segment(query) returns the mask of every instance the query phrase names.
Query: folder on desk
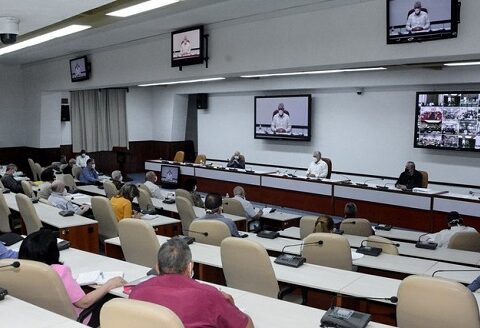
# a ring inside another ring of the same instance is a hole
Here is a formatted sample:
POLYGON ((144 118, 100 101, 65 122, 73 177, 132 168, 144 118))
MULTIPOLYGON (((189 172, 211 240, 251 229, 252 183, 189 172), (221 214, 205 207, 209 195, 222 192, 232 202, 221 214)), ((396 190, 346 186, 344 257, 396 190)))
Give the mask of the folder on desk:
POLYGON ((87 272, 79 274, 76 280, 79 285, 84 286, 86 285, 103 284, 105 283, 112 278, 118 277, 122 277, 123 279, 123 272, 119 271, 104 272, 97 270, 95 271, 87 272))

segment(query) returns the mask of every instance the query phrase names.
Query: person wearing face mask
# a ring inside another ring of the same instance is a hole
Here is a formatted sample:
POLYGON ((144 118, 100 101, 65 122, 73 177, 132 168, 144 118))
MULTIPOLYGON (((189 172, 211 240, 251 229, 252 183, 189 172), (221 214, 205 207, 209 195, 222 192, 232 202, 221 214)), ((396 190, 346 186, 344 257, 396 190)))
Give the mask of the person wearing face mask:
POLYGON ((59 209, 64 210, 72 211, 76 214, 83 215, 90 210, 90 206, 85 204, 79 206, 75 204, 69 199, 65 189, 65 185, 62 181, 56 180, 51 185, 51 193, 48 198, 48 202, 59 209))
POLYGON ((227 167, 236 168, 245 169, 245 157, 242 155, 241 155, 239 151, 236 151, 232 157, 230 159, 227 165, 227 167))
POLYGON ((158 253, 156 269, 159 275, 139 284, 132 289, 129 298, 158 304, 166 307, 173 311, 182 322, 185 328, 204 327, 221 328, 253 328, 253 323, 249 316, 236 307, 232 296, 214 287, 192 279, 193 275, 193 264, 191 251, 188 245, 180 239, 174 237, 162 244, 158 253))
POLYGON ((277 133, 290 133, 292 128, 291 125, 290 121, 289 114, 285 112, 284 104, 280 103, 277 110, 272 119, 271 128, 272 132, 277 133))
POLYGON ((422 176, 420 172, 415 169, 415 163, 411 161, 407 161, 405 168, 405 171, 401 173, 395 185, 396 188, 403 190, 410 190, 414 188, 422 187, 422 176))
POLYGON ((86 151, 82 149, 80 153, 81 154, 76 157, 76 165, 77 165, 83 168, 87 166, 87 162, 90 158, 86 153, 86 151))
POLYGON ((94 159, 90 158, 87 162, 87 166, 83 168, 79 178, 80 182, 84 183, 85 184, 95 184, 99 182, 98 178, 98 174, 96 170, 95 169, 95 164, 94 159))
POLYGON ((124 184, 123 181, 123 177, 121 171, 117 170, 116 170, 112 172, 111 176, 112 182, 119 191, 124 184))
POLYGON ((204 203, 199 193, 196 191, 197 187, 197 183, 196 179, 192 178, 188 178, 190 179, 187 179, 184 186, 185 190, 189 191, 192 196, 194 202, 194 206, 195 206, 203 208, 204 207, 204 203))
POLYGON ((7 188, 13 192, 16 193, 24 193, 20 181, 15 180, 14 175, 17 170, 17 166, 14 164, 8 164, 5 173, 1 179, 1 181, 5 188, 7 188))
POLYGON ((144 185, 149 189, 150 193, 153 198, 161 199, 165 198, 160 188, 156 183, 158 178, 156 174, 152 171, 148 171, 145 176, 145 181, 144 185))
POLYGON ((322 160, 321 153, 320 151, 315 151, 313 154, 313 161, 311 162, 306 174, 307 177, 314 178, 324 178, 327 176, 328 172, 328 166, 326 162, 322 160))
POLYGON ((406 30, 411 33, 411 32, 415 32, 428 31, 430 28, 430 23, 427 11, 426 9, 422 9, 421 1, 416 1, 414 5, 413 12, 408 15, 406 26, 406 30))

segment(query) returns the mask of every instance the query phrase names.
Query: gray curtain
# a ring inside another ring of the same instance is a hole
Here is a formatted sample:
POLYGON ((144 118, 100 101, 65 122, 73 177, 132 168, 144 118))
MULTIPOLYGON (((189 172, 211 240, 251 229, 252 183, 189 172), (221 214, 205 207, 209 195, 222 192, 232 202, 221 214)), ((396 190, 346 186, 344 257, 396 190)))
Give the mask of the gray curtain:
POLYGON ((128 141, 126 115, 126 89, 106 89, 102 90, 88 90, 74 91, 70 92, 72 137, 73 152, 79 152, 84 148, 87 152, 106 151, 110 151, 114 147, 128 147, 128 141))

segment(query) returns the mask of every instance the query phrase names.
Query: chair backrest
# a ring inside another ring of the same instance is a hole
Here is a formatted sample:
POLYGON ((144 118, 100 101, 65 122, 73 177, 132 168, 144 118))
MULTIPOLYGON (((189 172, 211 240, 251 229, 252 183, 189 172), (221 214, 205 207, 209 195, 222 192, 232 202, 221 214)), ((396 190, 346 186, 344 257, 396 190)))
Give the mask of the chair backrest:
POLYGON ((32 198, 35 196, 31 185, 28 181, 21 181, 21 183, 22 189, 24 193, 27 197, 32 198))
POLYGON ((182 322, 174 312, 167 308, 153 303, 130 299, 114 298, 103 305, 100 314, 100 324, 102 328, 129 328, 133 327, 152 328, 160 328, 164 327, 173 328, 184 328, 182 322))
POLYGON ((191 202, 187 199, 181 196, 179 196, 175 199, 176 203, 176 207, 181 221, 183 233, 184 235, 188 235, 187 231, 185 230, 189 230, 190 225, 192 222, 196 217, 196 215, 193 209, 193 206, 191 202))
POLYGON ((176 162, 184 162, 185 155, 184 151, 177 151, 174 157, 173 161, 176 162))
POLYGON ((0 192, 0 231, 4 233, 9 232, 11 232, 9 216, 10 216, 11 212, 5 199, 3 193, 0 192))
POLYGON ((302 254, 306 259, 307 262, 313 264, 347 270, 352 270, 352 258, 350 246, 347 239, 340 235, 329 233, 312 233, 303 240, 305 244, 321 241, 324 242, 320 245, 309 245, 303 247, 302 254))
POLYGON ((72 168, 72 174, 75 179, 79 179, 80 175, 82 171, 82 168, 80 166, 74 165, 72 168))
POLYGON ((139 185, 138 183, 138 188, 147 191, 151 198, 153 196, 151 192, 148 188, 148 187, 145 186, 145 184, 141 183, 139 185))
POLYGON ((16 194, 15 197, 19 210, 21 216, 25 225, 28 234, 32 233, 41 229, 43 226, 38 216, 36 211, 30 198, 23 194, 16 194))
POLYGON ((323 157, 322 156, 322 160, 327 164, 328 170, 326 178, 329 179, 331 178, 332 168, 332 163, 331 159, 323 157))
POLYGON ((118 236, 118 231, 117 220, 109 200, 105 197, 101 196, 93 196, 91 199, 92 210, 95 218, 98 222, 99 230, 99 235, 105 239, 116 237, 118 236))
POLYGON ((175 190, 175 197, 179 196, 183 197, 187 199, 191 202, 191 203, 193 207, 194 203, 193 197, 190 192, 184 189, 179 188, 175 190))
MULTIPOLYGON (((60 277, 50 266, 40 262, 25 260, 18 260, 20 264, 19 268, 8 267, 0 269, 0 285, 8 290, 8 294, 27 302, 69 318, 74 320, 78 319, 73 306, 62 281, 60 277)), ((0 266, 12 263, 12 260, 0 260, 0 266)))
POLYGON ((139 195, 137 198, 139 206, 141 210, 151 210, 155 209, 155 206, 153 204, 150 194, 150 192, 139 188, 139 195))
POLYGON ((34 164, 36 163, 30 158, 27 159, 30 168, 32 172, 32 177, 34 182, 35 181, 39 180, 39 177, 37 176, 37 172, 34 164))
POLYGON ((393 245, 392 241, 386 238, 374 235, 372 235, 367 238, 367 242, 366 245, 370 247, 372 247, 381 248, 383 253, 389 254, 392 255, 399 255, 399 252, 397 246, 393 245))
POLYGON ((450 239, 448 244, 448 248, 476 252, 480 252, 480 233, 473 231, 471 232, 458 232, 453 235, 450 239))
POLYGON ((429 182, 428 176, 428 172, 424 171, 419 171, 422 177, 422 183, 421 187, 423 188, 427 188, 428 186, 428 180, 429 182))
MULTIPOLYGON (((414 11, 414 9, 410 9, 407 14, 407 20, 408 18, 414 11)), ((421 12, 422 11, 428 14, 428 9, 424 8, 421 8, 421 12)))
POLYGON ((246 216, 245 211, 241 203, 236 199, 230 198, 226 198, 222 200, 222 202, 223 212, 229 214, 245 217, 246 216))
POLYGON ((41 174, 43 171, 43 169, 39 163, 34 163, 35 170, 37 174, 37 178, 39 178, 36 180, 41 180, 41 174))
POLYGON ((301 217, 299 225, 300 227, 300 238, 303 239, 310 234, 314 232, 315 224, 318 218, 318 216, 307 215, 301 217))
POLYGON ((76 184, 74 179, 72 175, 68 174, 63 174, 62 178, 65 185, 66 186, 70 188, 76 188, 76 184))
POLYGON ((279 286, 269 257, 267 252, 263 246, 255 242, 244 239, 232 237, 228 237, 221 242, 221 257, 223 270, 226 280, 227 286, 274 298, 278 298, 279 286))
POLYGON ((340 230, 343 230, 345 234, 362 236, 367 237, 373 234, 373 230, 371 224, 367 219, 359 218, 350 218, 348 219, 344 219, 340 225, 340 230))
POLYGON ((422 328, 427 327, 448 328, 452 327, 473 328, 480 328, 479 308, 472 292, 460 283, 446 279, 424 276, 417 276, 413 275, 406 278, 401 282, 398 290, 397 319, 397 325, 401 328, 422 328))
POLYGON ((157 260, 157 256, 160 245, 154 230, 152 226, 143 220, 135 219, 123 219, 118 224, 118 229, 122 250, 126 261, 140 265, 150 267, 155 267, 157 260))
POLYGON ((110 199, 118 194, 118 190, 114 184, 110 181, 106 181, 103 183, 104 189, 104 190, 108 199, 110 199))
POLYGON ((189 237, 194 237, 196 242, 217 246, 220 246, 221 242, 226 238, 231 236, 231 233, 227 225, 223 222, 216 220, 195 220, 190 224, 189 233, 189 237), (207 236, 195 232, 203 232, 207 233, 207 236))
POLYGON ((202 154, 198 154, 195 159, 194 163, 197 164, 205 164, 206 162, 206 155, 202 154))

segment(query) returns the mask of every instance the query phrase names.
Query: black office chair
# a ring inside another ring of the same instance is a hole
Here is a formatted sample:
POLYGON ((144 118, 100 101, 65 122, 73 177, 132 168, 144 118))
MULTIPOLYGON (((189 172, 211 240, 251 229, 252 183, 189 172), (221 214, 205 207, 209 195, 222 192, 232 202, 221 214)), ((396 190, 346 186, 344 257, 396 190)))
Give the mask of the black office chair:
MULTIPOLYGON (((273 112, 272 117, 272 118, 278 113, 278 109, 277 109, 273 112)), ((285 110, 284 109, 284 113, 288 115, 289 116, 290 116, 289 113, 289 111, 285 110)))
MULTIPOLYGON (((409 16, 413 13, 415 9, 410 9, 407 15, 407 20, 409 16)), ((428 9, 424 8, 421 8, 420 10, 428 14, 428 9)))

